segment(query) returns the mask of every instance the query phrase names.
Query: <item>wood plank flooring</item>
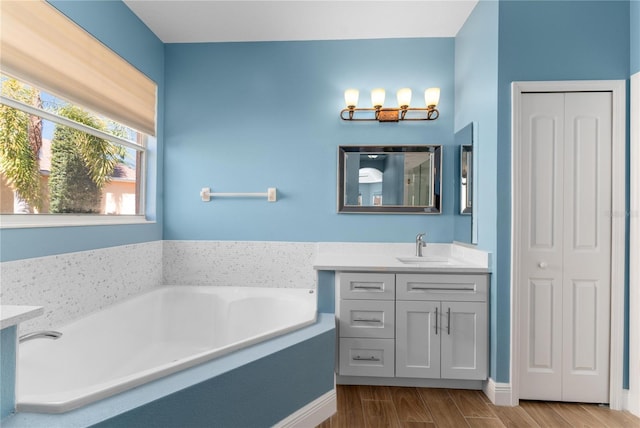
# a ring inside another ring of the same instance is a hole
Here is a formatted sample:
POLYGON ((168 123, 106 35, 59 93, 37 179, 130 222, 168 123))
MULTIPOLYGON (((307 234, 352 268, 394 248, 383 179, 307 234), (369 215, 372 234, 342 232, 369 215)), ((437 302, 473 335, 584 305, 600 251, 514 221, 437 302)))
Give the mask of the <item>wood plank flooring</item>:
POLYGON ((628 412, 614 411, 604 406, 585 404, 527 401, 521 401, 518 407, 494 406, 481 391, 428 388, 416 388, 373 386, 357 386, 337 385, 337 413, 322 423, 318 428, 449 428, 467 427, 475 428, 494 427, 547 427, 640 428, 640 419, 628 412))

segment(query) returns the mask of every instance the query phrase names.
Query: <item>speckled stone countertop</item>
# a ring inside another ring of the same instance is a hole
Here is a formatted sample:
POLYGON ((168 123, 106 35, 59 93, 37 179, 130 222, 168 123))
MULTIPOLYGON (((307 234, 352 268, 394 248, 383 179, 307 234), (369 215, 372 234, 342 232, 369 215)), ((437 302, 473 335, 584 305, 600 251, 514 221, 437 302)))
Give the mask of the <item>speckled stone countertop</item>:
POLYGON ((427 244, 423 251, 424 258, 414 257, 415 245, 411 243, 319 243, 317 255, 314 264, 314 269, 319 270, 377 272, 375 271, 426 273, 490 273, 490 254, 484 251, 464 245, 455 243, 449 244, 427 244), (411 260, 403 263, 400 258, 411 260))
POLYGON ((44 313, 43 307, 39 306, 8 305, 0 305, 0 329, 4 329, 39 316, 44 313))

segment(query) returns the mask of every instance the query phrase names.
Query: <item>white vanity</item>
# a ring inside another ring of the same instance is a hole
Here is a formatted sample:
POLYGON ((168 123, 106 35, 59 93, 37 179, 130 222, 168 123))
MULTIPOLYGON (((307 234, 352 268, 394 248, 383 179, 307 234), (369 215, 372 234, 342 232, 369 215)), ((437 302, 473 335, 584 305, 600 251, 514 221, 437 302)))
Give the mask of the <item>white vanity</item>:
POLYGON ((428 244, 422 257, 414 256, 415 247, 411 244, 320 243, 314 269, 335 271, 335 311, 337 326, 337 346, 336 365, 337 383, 387 385, 456 387, 480 389, 488 374, 488 319, 489 255, 485 252, 466 246, 455 244, 428 244))

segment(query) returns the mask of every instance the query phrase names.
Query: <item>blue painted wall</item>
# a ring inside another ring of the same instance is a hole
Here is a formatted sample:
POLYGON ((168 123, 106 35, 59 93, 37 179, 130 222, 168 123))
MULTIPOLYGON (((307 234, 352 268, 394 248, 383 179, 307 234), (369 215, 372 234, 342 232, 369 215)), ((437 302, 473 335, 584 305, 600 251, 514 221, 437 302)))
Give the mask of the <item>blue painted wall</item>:
MULTIPOLYGON (((455 39, 455 85, 456 89, 455 128, 457 132, 471 122, 477 125, 477 141, 474 141, 474 156, 478 157, 477 183, 475 187, 477 191, 476 206, 472 207, 478 223, 478 247, 495 254, 497 250, 496 240, 497 160, 498 78, 498 2, 481 0, 474 9, 455 39)), ((509 354, 508 314, 506 320, 499 304, 500 294, 496 288, 496 277, 492 276, 491 288, 490 317, 490 376, 496 380, 503 379, 505 367, 508 377, 509 354), (498 324, 508 327, 498 332, 498 324)), ((493 262, 492 271, 495 271, 495 256, 493 262)))
POLYGON ((497 354, 496 381, 503 382, 509 381, 508 350, 509 343, 510 289, 511 171, 510 167, 511 151, 511 81, 551 80, 623 80, 629 78, 629 2, 622 1, 499 1, 498 124, 497 169, 497 192, 501 197, 495 199, 497 206, 497 265, 494 271, 498 299, 495 303, 497 314, 493 328, 499 339, 497 354), (599 36, 594 37, 594 28, 599 36))
POLYGON ((0 261, 7 261, 142 242, 152 241, 162 239, 162 208, 163 202, 161 181, 156 177, 162 177, 162 151, 164 112, 164 45, 122 2, 104 1, 86 1, 82 0, 68 1, 49 0, 49 2, 103 43, 143 72, 158 84, 158 142, 150 145, 148 162, 149 168, 149 186, 147 196, 147 216, 156 222, 143 225, 15 229, 0 229, 0 261))
POLYGON ((443 144, 444 195, 454 195, 453 163, 457 153, 453 147, 454 83, 454 38, 429 39, 193 44, 170 44, 166 46, 165 194, 168 201, 165 205, 164 239, 266 240, 281 241, 412 241, 418 232, 427 231, 430 241, 449 242, 453 234, 453 198, 444 196, 442 216, 336 214, 337 146, 342 145, 373 144, 443 144), (359 105, 370 106, 370 90, 379 86, 387 89, 387 105, 396 105, 395 91, 404 86, 412 87, 414 105, 424 105, 423 90, 434 85, 441 88, 440 119, 434 122, 393 123, 349 123, 339 119, 339 112, 344 106, 343 90, 353 87, 361 89, 359 105), (221 192, 265 192, 268 187, 278 187, 278 203, 252 199, 224 199, 203 203, 197 195, 203 186, 221 192))
POLYGON ((640 0, 631 0, 630 3, 630 70, 632 75, 640 71, 640 0))

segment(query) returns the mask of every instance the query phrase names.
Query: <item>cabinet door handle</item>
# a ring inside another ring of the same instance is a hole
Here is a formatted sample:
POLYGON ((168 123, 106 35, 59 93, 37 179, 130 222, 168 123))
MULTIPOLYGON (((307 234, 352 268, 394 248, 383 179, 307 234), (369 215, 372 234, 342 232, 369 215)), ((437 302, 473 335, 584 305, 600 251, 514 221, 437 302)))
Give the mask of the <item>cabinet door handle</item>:
POLYGON ((436 307, 435 310, 435 335, 438 335, 438 307, 436 307))
POLYGON ((410 290, 420 290, 427 291, 431 290, 436 291, 475 291, 475 287, 438 287, 422 286, 424 287, 418 286, 412 286, 411 285, 410 290))
POLYGON ((357 319, 353 319, 353 322, 369 322, 382 323, 382 320, 378 319, 368 319, 361 318, 357 319))
POLYGON ((356 289, 377 290, 382 290, 382 285, 354 285, 353 288, 356 289))
POLYGON ((447 309, 447 334, 450 335, 450 325, 451 319, 450 321, 451 310, 449 306, 447 309))
POLYGON ((352 358, 355 361, 381 361, 380 358, 377 358, 373 356, 369 357, 364 357, 356 356, 352 358))

